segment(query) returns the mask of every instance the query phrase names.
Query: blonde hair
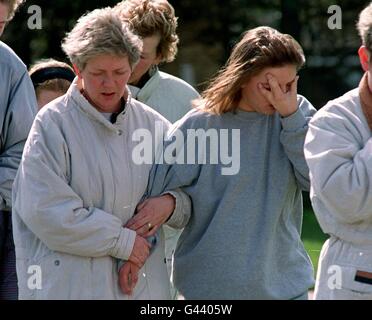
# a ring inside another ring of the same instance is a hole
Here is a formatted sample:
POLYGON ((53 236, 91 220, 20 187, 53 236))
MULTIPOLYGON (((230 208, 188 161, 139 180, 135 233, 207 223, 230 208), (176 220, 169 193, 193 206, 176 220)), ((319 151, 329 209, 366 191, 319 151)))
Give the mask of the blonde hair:
POLYGON ((270 67, 279 67, 287 65, 295 65, 297 70, 301 68, 305 62, 305 57, 302 48, 294 38, 287 34, 283 34, 273 28, 267 27, 259 27, 248 31, 244 34, 242 39, 236 44, 225 66, 219 71, 206 90, 202 93, 201 98, 193 101, 193 106, 215 114, 220 114, 236 110, 237 105, 241 98, 241 86, 264 69, 270 67))
POLYGON ((363 45, 367 48, 369 52, 372 52, 372 1, 369 5, 362 10, 359 16, 359 19, 357 23, 357 29, 361 38, 363 45))
POLYGON ((9 13, 8 14, 8 21, 12 19, 14 17, 15 13, 20 5, 24 2, 26 1, 24 0, 0 0, 0 3, 2 3, 8 6, 9 13))
POLYGON ((177 23, 177 18, 174 9, 167 0, 126 0, 117 4, 114 8, 119 14, 122 19, 127 22, 132 31, 139 35, 142 38, 158 35, 160 36, 160 41, 157 49, 157 53, 162 58, 161 62, 170 62, 174 60, 177 53, 177 47, 179 39, 176 33, 177 23))
POLYGON ((69 34, 63 39, 62 48, 69 58, 72 64, 75 64, 80 70, 84 69, 88 60, 99 55, 108 54, 118 56, 127 56, 132 70, 139 61, 142 48, 142 41, 130 31, 127 25, 123 23, 119 17, 112 8, 105 8, 101 9, 97 9, 79 18, 77 23, 69 34))
MULTIPOLYGON (((38 83, 36 83, 33 81, 37 98, 39 98, 41 90, 45 90, 55 91, 57 92, 66 93, 68 89, 72 82, 63 78, 54 78, 38 83)), ((63 62, 52 59, 44 59, 36 62, 30 67, 29 74, 32 80, 37 71, 53 68, 63 68, 68 72, 70 71, 72 76, 74 73, 72 67, 67 64, 63 62)))

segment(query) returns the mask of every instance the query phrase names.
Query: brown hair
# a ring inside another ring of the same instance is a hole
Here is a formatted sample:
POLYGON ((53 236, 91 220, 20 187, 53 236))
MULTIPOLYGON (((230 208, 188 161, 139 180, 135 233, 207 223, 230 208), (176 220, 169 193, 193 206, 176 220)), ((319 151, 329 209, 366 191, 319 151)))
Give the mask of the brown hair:
POLYGON ((119 3, 113 8, 118 11, 121 18, 126 22, 127 22, 132 31, 143 38, 155 35, 160 35, 160 42, 157 49, 157 54, 161 56, 162 62, 172 62, 176 56, 179 39, 176 33, 177 23, 177 18, 174 9, 167 0, 127 0, 119 3))
POLYGON ((11 20, 14 16, 15 13, 18 8, 25 0, 0 0, 0 3, 2 3, 8 6, 9 13, 8 14, 8 20, 11 20))
MULTIPOLYGON (((71 84, 71 82, 65 79, 57 78, 47 80, 41 83, 38 83, 35 87, 36 96, 39 97, 40 92, 43 90, 58 91, 56 92, 66 93, 71 84)), ((32 65, 29 72, 31 79, 33 74, 40 70, 49 68, 58 67, 70 70, 74 74, 72 67, 65 63, 52 59, 46 59, 38 61, 32 65)))
POLYGON ((270 27, 259 27, 245 32, 242 38, 235 46, 225 66, 221 69, 205 91, 202 93, 201 98, 193 101, 193 105, 210 113, 219 114, 235 110, 241 97, 241 86, 264 69, 270 67, 279 67, 287 65, 295 65, 297 70, 301 68, 305 62, 305 57, 302 48, 294 38, 287 34, 283 34, 276 30, 270 27))

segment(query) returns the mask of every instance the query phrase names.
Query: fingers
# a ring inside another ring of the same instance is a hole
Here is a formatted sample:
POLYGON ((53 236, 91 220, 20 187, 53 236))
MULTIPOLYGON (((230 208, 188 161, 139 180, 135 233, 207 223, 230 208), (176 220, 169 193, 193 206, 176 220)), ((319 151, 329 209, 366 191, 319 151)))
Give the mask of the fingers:
POLYGON ((137 266, 132 263, 128 261, 122 267, 119 272, 119 284, 121 289, 124 294, 131 295, 138 281, 138 277, 139 269, 137 266))
POLYGON ((272 103, 273 99, 273 95, 271 91, 269 90, 271 89, 266 89, 262 83, 259 83, 258 86, 259 91, 262 95, 263 96, 271 103, 272 103))
POLYGON ((270 87, 271 91, 271 97, 275 100, 279 99, 283 94, 284 93, 281 88, 276 78, 270 74, 266 74, 268 75, 266 77, 270 87))
POLYGON ((295 79, 291 85, 290 90, 290 92, 295 94, 296 96, 297 94, 297 89, 299 77, 298 74, 295 79))
POLYGON ((126 262, 121 268, 119 272, 119 284, 121 289, 123 293, 128 295, 132 293, 130 282, 129 284, 130 272, 130 262, 126 262))
POLYGON ((145 259, 144 256, 140 256, 132 255, 133 256, 129 257, 129 261, 130 261, 135 264, 138 268, 142 268, 146 261, 146 257, 145 259))
POLYGON ((145 227, 143 226, 148 226, 147 221, 150 219, 146 216, 140 215, 137 214, 125 224, 125 227, 135 231, 138 232, 140 228, 145 227))
POLYGON ((148 236, 148 234, 153 234, 157 231, 158 227, 157 226, 153 226, 152 223, 148 222, 150 223, 146 223, 140 227, 137 228, 133 231, 136 231, 137 235, 142 236, 140 237, 147 238, 148 236), (149 233, 150 232, 152 233, 149 233))
POLYGON ((155 225, 159 226, 165 222, 173 212, 175 208, 176 204, 175 200, 173 196, 165 193, 165 195, 148 199, 138 205, 136 209, 137 213, 124 226, 135 231, 142 236, 151 235, 155 233, 158 227, 153 230, 155 225))
POLYGON ((145 214, 147 213, 145 212, 141 212, 143 208, 145 208, 148 202, 148 199, 138 204, 136 208, 136 214, 126 223, 125 227, 129 228, 133 230, 143 225, 145 223, 141 222, 146 218, 145 214))
POLYGON ((138 204, 136 210, 139 211, 144 207, 145 207, 145 206, 148 202, 148 200, 146 200, 138 204))
POLYGON ((133 265, 132 264, 131 273, 131 285, 132 291, 136 285, 138 281, 138 277, 139 271, 140 270, 137 266, 133 265))
POLYGON ((142 226, 141 221, 145 218, 141 215, 135 214, 125 225, 125 227, 129 228, 133 230, 135 230, 140 226, 142 226))
POLYGON ((141 228, 143 228, 147 225, 147 230, 141 230, 142 232, 145 231, 147 232, 148 226, 149 221, 151 221, 151 216, 153 216, 153 212, 148 208, 148 200, 144 201, 144 202, 137 206, 136 210, 137 212, 134 216, 134 217, 129 220, 125 226, 126 227, 131 229, 135 231, 137 231, 141 228))
POLYGON ((146 231, 142 236, 145 238, 147 238, 156 234, 157 230, 159 229, 159 225, 156 225, 146 231))

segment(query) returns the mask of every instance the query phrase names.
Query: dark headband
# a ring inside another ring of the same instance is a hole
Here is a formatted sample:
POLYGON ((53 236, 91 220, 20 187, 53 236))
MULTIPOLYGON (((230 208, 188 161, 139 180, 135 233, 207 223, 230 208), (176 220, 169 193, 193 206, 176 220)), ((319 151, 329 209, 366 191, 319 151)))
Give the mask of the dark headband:
POLYGON ((33 73, 32 72, 31 79, 35 88, 42 83, 49 80, 58 79, 64 79, 72 83, 75 77, 75 73, 70 69, 65 67, 47 67, 38 70, 33 73))

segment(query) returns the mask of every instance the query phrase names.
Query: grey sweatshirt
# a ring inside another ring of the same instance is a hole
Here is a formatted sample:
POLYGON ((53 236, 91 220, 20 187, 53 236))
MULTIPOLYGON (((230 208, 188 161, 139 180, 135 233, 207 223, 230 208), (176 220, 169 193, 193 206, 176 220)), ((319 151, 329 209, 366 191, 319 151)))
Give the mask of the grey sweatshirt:
POLYGON ((313 267, 300 239, 302 220, 302 197, 301 190, 309 190, 308 168, 304 159, 303 148, 308 122, 316 111, 304 97, 298 96, 299 108, 297 112, 286 118, 282 118, 277 113, 272 116, 251 112, 238 111, 217 116, 194 110, 190 112, 174 126, 164 146, 164 154, 170 154, 170 148, 178 138, 177 147, 188 144, 184 159, 192 153, 193 129, 208 129, 215 128, 220 136, 219 143, 195 144, 196 154, 206 155, 206 164, 201 164, 196 156, 196 164, 181 164, 182 155, 172 164, 159 164, 153 167, 149 184, 149 195, 157 195, 164 191, 180 187, 192 198, 193 208, 189 221, 180 238, 175 255, 175 286, 186 299, 291 299, 306 293, 309 287, 313 285, 313 267), (229 172, 226 157, 221 157, 228 144, 229 154, 232 158, 229 172), (212 155, 218 150, 218 162, 212 155), (178 143, 182 135, 184 140, 178 143))

